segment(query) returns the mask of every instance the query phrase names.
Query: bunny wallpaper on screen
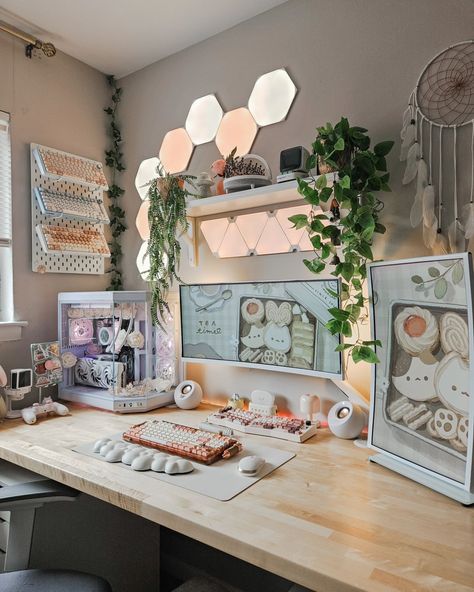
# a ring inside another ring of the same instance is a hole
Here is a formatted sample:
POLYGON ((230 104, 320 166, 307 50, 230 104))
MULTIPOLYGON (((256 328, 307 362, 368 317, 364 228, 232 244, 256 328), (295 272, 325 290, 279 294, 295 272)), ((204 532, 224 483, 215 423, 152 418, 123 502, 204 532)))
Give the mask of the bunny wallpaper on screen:
POLYGON ((342 374, 340 354, 334 350, 338 344, 338 338, 330 334, 325 325, 331 316, 327 309, 338 306, 338 282, 333 280, 190 285, 180 285, 182 337, 182 354, 184 358, 200 360, 216 360, 238 364, 259 365, 296 372, 314 374, 328 374, 339 378, 342 374))

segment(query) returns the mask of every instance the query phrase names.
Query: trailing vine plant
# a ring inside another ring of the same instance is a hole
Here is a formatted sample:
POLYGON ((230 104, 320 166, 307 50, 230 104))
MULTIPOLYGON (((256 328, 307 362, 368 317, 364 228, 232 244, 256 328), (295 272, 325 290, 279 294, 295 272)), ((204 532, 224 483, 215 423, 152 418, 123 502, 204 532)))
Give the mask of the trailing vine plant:
POLYGON ((122 96, 122 88, 118 87, 115 76, 111 75, 106 77, 112 92, 111 97, 111 104, 103 110, 109 115, 107 130, 111 138, 111 147, 105 151, 105 160, 106 164, 112 171, 112 180, 108 192, 110 203, 109 209, 111 214, 110 225, 112 238, 109 244, 111 256, 109 269, 110 279, 108 290, 122 290, 123 288, 121 265, 122 251, 120 240, 121 235, 127 228, 125 221, 125 213, 120 203, 125 190, 117 184, 117 174, 123 172, 125 168, 123 161, 123 154, 121 150, 122 137, 120 128, 117 122, 116 112, 122 96))
POLYGON ((192 194, 188 191, 185 185, 186 180, 191 183, 194 177, 189 175, 171 175, 158 166, 157 172, 160 176, 151 181, 147 195, 149 202, 148 218, 150 230, 147 253, 150 261, 150 268, 148 276, 152 296, 151 305, 151 313, 153 324, 158 326, 165 331, 164 315, 170 312, 167 300, 169 290, 175 280, 182 282, 178 275, 181 250, 179 239, 188 229, 189 224, 186 215, 186 198, 192 194))
MULTIPOLYGON (((337 171, 331 187, 326 173, 307 181, 298 179, 298 190, 306 202, 316 207, 321 205, 328 211, 312 208, 309 215, 298 214, 289 218, 296 228, 306 228, 314 249, 315 258, 303 260, 306 267, 315 274, 320 274, 330 266, 332 275, 341 279, 341 305, 328 310, 332 317, 325 326, 334 335, 340 335, 347 340, 336 347, 336 351, 344 351, 354 362, 365 361, 371 363, 379 362, 374 349, 376 345, 381 346, 379 341, 362 340, 358 323, 368 316, 365 286, 367 274, 366 264, 374 260, 372 246, 375 233, 382 234, 387 230, 378 220, 384 204, 377 195, 379 191, 390 191, 386 157, 394 145, 394 141, 382 141, 370 149, 371 141, 365 128, 349 125, 347 118, 343 117, 335 126, 330 123, 317 129, 317 135, 306 167, 311 171, 318 163, 321 170, 337 171)), ((332 296, 337 297, 337 293, 327 290, 332 296)))

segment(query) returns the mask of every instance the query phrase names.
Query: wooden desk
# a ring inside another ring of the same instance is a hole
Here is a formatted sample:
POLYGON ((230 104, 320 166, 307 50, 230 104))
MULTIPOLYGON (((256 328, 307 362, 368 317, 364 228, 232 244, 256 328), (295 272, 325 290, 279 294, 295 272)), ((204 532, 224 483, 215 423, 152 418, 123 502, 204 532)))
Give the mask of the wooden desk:
MULTIPOLYGON (((70 451, 73 446, 115 433, 152 414, 122 416, 90 409, 73 408, 71 417, 45 419, 32 427, 19 420, 7 421, 0 426, 0 457, 21 466, 61 482, 207 544, 318 592, 378 591, 419 592, 423 591, 460 592, 474 589, 474 511, 458 504, 381 467, 367 463, 368 451, 355 447, 353 443, 336 439, 325 430, 303 445, 274 440, 264 440, 267 444, 297 452, 297 457, 229 502, 220 502, 150 478, 145 475, 126 471, 119 466, 97 462, 70 451)), ((155 413, 170 420, 196 424, 206 416, 205 407, 195 411, 162 410, 155 413)))

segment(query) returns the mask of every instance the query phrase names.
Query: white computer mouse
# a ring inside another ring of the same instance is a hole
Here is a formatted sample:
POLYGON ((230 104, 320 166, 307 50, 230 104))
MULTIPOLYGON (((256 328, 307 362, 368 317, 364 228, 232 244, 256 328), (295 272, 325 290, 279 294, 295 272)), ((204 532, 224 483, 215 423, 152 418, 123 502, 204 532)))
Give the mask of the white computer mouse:
POLYGON ((240 461, 238 467, 240 473, 247 476, 255 476, 261 469, 265 463, 265 459, 258 456, 253 455, 244 457, 240 461))

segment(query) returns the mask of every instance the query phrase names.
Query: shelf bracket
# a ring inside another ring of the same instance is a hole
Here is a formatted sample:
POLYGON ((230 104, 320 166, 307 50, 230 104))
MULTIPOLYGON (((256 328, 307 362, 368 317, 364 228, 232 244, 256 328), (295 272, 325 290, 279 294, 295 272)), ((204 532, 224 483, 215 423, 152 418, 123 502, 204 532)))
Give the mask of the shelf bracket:
POLYGON ((198 226, 197 219, 193 217, 188 217, 187 219, 189 224, 188 229, 184 236, 188 251, 188 262, 191 267, 196 267, 198 264, 198 226))

